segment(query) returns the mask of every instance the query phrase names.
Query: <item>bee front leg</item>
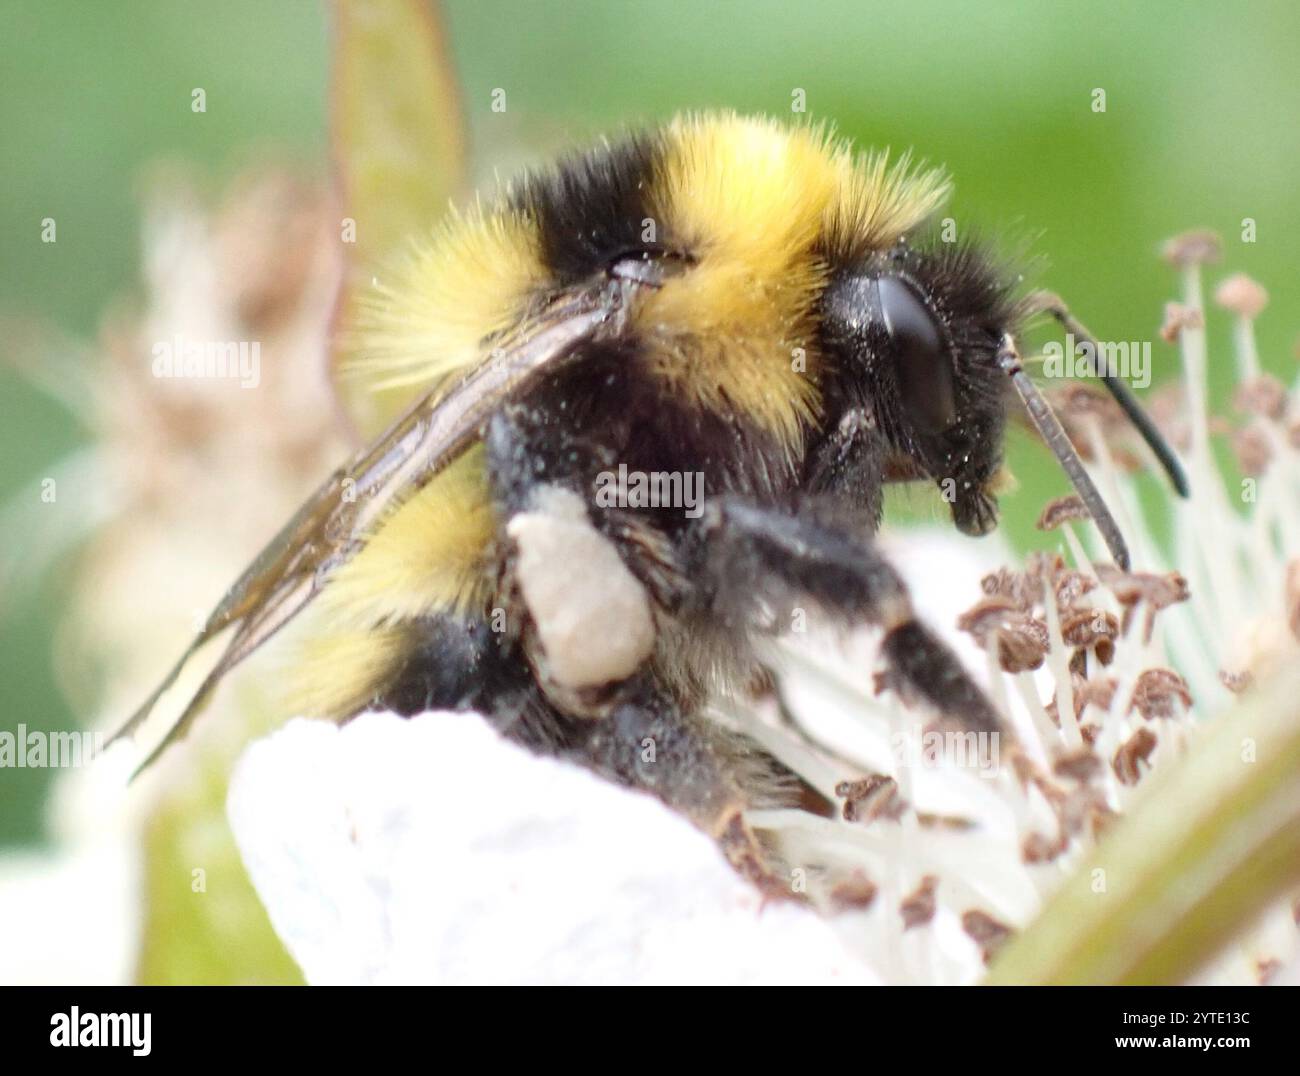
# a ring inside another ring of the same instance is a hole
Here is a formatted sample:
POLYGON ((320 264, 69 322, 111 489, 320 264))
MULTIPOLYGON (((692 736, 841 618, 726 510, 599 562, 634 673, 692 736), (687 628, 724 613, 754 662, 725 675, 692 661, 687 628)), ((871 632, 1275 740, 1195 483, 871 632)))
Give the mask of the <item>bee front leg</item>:
POLYGON ((904 694, 922 699, 944 717, 971 731, 994 732, 1003 729, 998 713, 949 648, 916 617, 904 581, 872 543, 827 525, 733 497, 710 501, 684 554, 700 582, 695 600, 727 627, 745 631, 767 608, 786 608, 806 600, 848 623, 870 623, 884 629, 883 651, 889 683, 904 694))

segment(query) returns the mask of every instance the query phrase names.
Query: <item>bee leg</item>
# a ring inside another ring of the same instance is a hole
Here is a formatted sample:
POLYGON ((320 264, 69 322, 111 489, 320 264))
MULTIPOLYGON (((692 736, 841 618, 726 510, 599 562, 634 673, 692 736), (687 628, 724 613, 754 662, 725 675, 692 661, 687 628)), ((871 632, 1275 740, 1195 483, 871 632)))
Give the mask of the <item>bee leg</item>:
POLYGON ((851 495, 837 497, 841 502, 851 505, 857 517, 873 530, 880 525, 883 510, 884 450, 874 413, 868 407, 847 408, 835 428, 810 451, 804 478, 804 487, 810 494, 835 496, 849 490, 851 495))
POLYGON ((484 622, 445 615, 421 619, 417 627, 421 642, 412 649, 399 672, 371 704, 403 714, 417 714, 430 709, 475 710, 484 716, 507 738, 542 755, 555 756, 579 764, 616 783, 651 793, 714 839, 729 862, 767 896, 789 898, 795 895, 773 856, 744 819, 747 809, 798 803, 801 791, 795 778, 746 738, 691 715, 645 674, 633 678, 620 693, 624 700, 600 720, 574 715, 555 706, 531 677, 521 655, 510 652, 484 622))
POLYGON ((584 734, 560 754, 589 767, 620 784, 649 792, 691 820, 696 826, 715 839, 730 864, 769 897, 790 899, 796 895, 771 850, 766 848, 745 819, 745 812, 751 808, 785 805, 798 798, 794 780, 779 764, 746 738, 690 713, 644 674, 630 684, 623 701, 603 720, 582 722, 584 734))
POLYGON ((848 622, 866 622, 884 629, 883 651, 889 685, 926 702, 946 718, 969 730, 991 732, 1002 730, 998 713, 949 648, 915 617, 908 592, 900 576, 872 544, 836 528, 728 496, 709 503, 686 552, 687 560, 707 582, 698 596, 723 623, 742 631, 760 615, 763 599, 769 607, 791 608, 804 599, 848 622))
POLYGON ((576 436, 546 408, 523 404, 512 404, 504 407, 489 420, 484 438, 490 484, 494 499, 501 514, 507 516, 527 509, 540 486, 557 486, 569 489, 586 500, 590 499, 589 476, 614 465, 611 451, 588 438, 576 436))

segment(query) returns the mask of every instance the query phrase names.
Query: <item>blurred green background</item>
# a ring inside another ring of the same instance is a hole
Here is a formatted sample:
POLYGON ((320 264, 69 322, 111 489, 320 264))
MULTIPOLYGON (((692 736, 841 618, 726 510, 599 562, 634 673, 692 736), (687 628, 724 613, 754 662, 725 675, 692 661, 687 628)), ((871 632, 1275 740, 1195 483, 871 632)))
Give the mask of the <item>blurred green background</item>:
MULTIPOLYGON (((1288 377, 1300 315, 1300 294, 1290 287, 1298 220, 1300 80, 1300 6, 1289 3, 1018 4, 819 2, 477 2, 445 4, 480 175, 511 169, 571 139, 688 107, 721 106, 786 115, 795 89, 805 90, 809 114, 830 119, 862 144, 889 145, 947 164, 958 184, 952 211, 960 227, 1023 240, 1046 259, 1037 279, 1064 294, 1103 338, 1150 340, 1175 283, 1154 255, 1160 239, 1193 226, 1211 226, 1225 237, 1225 267, 1256 275, 1274 295, 1258 331, 1267 366, 1288 377), (1257 243, 1240 242, 1242 218, 1257 221, 1257 243), (489 108, 495 88, 507 90, 506 114, 489 108), (1106 91, 1106 112, 1091 110, 1096 88, 1106 91)), ((90 341, 106 305, 137 287, 140 176, 157 159, 181 159, 198 165, 216 188, 242 166, 270 155, 324 171, 328 20, 325 6, 306 0, 198 2, 131 0, 106 5, 62 0, 3 0, 0 23, 0 312, 34 318, 90 341), (58 242, 40 242, 44 217, 57 219, 58 242), (206 89, 207 113, 190 112, 190 91, 206 89)), ((77 723, 54 683, 49 656, 60 595, 56 573, 29 597, 0 605, 0 728, 69 728, 77 723)), ((82 436, 71 418, 0 365, 0 502, 23 496, 82 436)), ((39 841, 45 772, 0 770, 0 844, 39 841)), ((1042 500, 1062 486, 1042 456, 1021 443, 1012 454, 1023 490, 1006 505, 1009 530, 1024 541, 1042 500)), ((1212 323, 1211 353, 1226 361, 1226 324, 1212 323)), ((1156 344, 1157 381, 1174 354, 1156 344)), ((49 511, 77 512, 75 490, 49 511)), ((22 556, 23 534, 0 536, 22 556)))

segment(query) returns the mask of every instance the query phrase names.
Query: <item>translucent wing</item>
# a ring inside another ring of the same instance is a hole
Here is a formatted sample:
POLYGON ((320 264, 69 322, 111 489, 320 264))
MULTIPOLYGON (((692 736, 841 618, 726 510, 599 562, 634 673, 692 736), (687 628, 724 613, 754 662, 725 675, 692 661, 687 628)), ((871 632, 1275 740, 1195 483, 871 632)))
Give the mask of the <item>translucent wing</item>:
POLYGON ((618 334, 622 327, 621 313, 634 284, 613 279, 562 295, 492 349, 492 353, 450 388, 439 387, 415 402, 379 439, 333 473, 285 525, 230 588, 167 676, 109 742, 134 734, 197 651, 229 627, 235 630, 226 648, 187 706, 138 769, 144 769, 171 743, 183 735, 224 676, 306 608, 320 592, 331 571, 351 557, 381 513, 394 499, 422 488, 479 436, 484 424, 502 404, 525 394, 538 380, 581 352, 583 342, 618 334))

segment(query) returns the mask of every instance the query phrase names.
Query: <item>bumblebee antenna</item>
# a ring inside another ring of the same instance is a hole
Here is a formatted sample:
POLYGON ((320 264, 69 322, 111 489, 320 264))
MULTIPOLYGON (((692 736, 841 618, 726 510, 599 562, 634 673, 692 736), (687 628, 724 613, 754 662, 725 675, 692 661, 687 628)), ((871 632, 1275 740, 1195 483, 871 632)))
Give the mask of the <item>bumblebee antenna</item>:
POLYGON ((1130 569, 1129 552, 1118 526, 1099 492, 1084 468, 1077 452, 1053 410, 1025 372, 1012 337, 1006 334, 997 354, 999 366, 1010 378, 1035 426, 1062 467, 1099 530, 1114 561, 1124 572, 1130 569))
POLYGON ((1023 308, 1025 314, 1046 313, 1053 317, 1068 334, 1088 344, 1094 357, 1094 371, 1146 443, 1153 451, 1177 493, 1186 499, 1190 493, 1185 471, 1173 450, 1122 378, 1109 369, 1108 361, 1105 369, 1101 369, 1104 353, 1091 333, 1071 312, 1065 302, 1055 293, 1040 291, 1029 296, 1023 308))

